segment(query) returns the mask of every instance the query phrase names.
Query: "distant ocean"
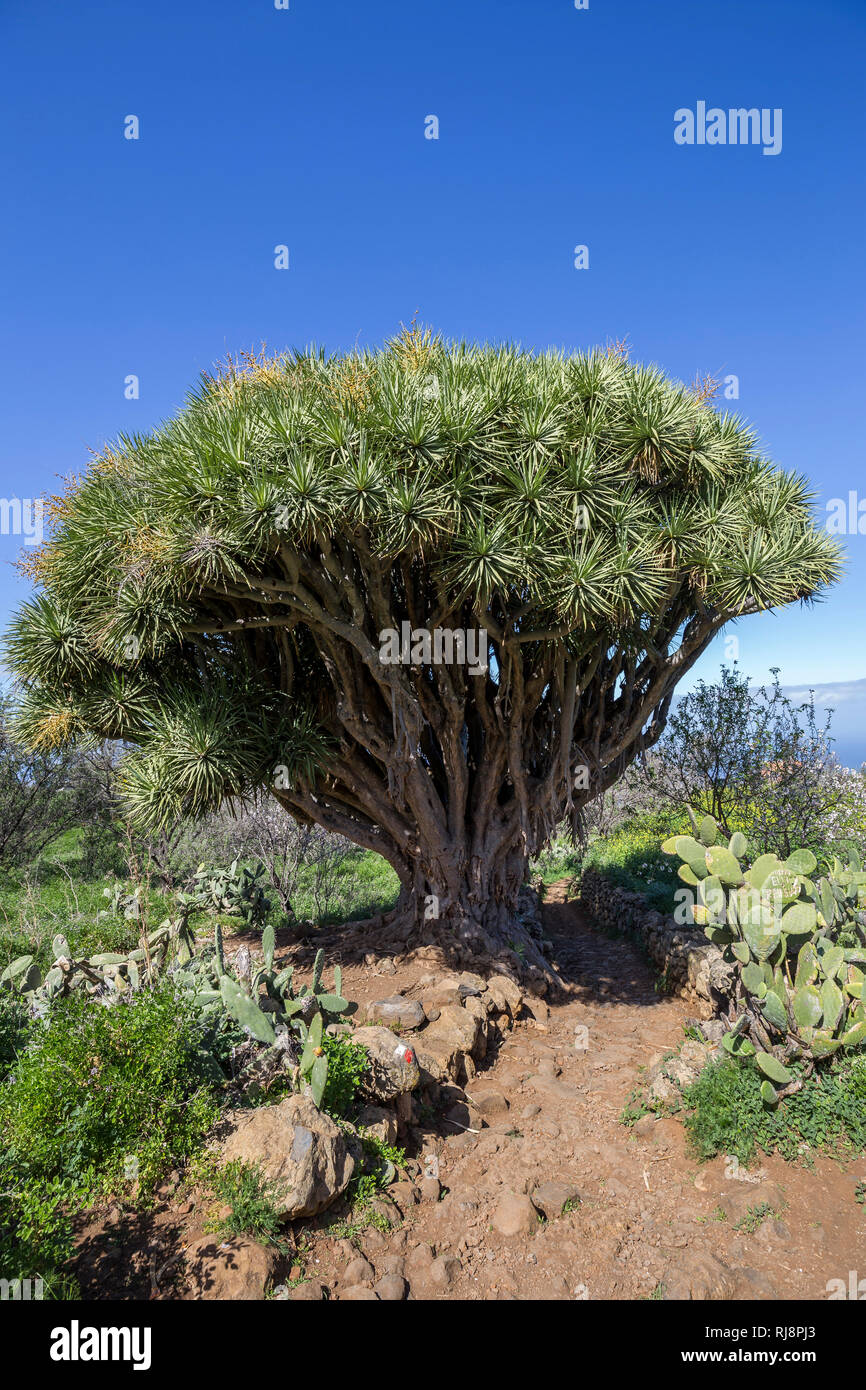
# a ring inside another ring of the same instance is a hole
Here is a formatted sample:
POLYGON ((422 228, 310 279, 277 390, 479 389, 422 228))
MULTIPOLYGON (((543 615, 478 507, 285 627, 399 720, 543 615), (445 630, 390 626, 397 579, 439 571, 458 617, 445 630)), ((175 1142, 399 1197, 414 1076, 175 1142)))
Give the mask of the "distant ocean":
MULTIPOLYGON (((840 763, 848 767, 859 769, 866 761, 866 679, 854 681, 814 685, 815 707, 819 722, 823 723, 826 709, 833 709, 830 732, 834 740, 833 749, 840 763)), ((809 686, 800 685, 795 687, 784 687, 785 693, 797 704, 807 701, 809 694, 809 686)))
POLYGON ((813 685, 782 686, 784 692, 797 706, 808 701, 810 689, 814 691, 816 718, 820 727, 825 723, 827 709, 833 709, 830 730, 833 751, 841 765, 858 770, 866 761, 866 679, 831 684, 817 682, 813 685))

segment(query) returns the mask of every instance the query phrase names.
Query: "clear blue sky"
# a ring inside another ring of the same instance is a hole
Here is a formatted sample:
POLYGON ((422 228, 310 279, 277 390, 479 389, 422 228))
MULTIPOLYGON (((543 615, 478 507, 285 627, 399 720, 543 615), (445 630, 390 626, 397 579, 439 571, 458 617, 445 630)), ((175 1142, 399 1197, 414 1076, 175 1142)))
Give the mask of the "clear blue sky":
MULTIPOLYGON (((739 376, 739 410, 754 423, 773 458, 812 477, 820 500, 866 492, 862 425, 866 0, 594 0, 581 12, 568 0, 295 0, 282 12, 269 0, 0 1, 5 212, 0 229, 3 300, 0 497, 36 497, 119 431, 145 431, 173 412, 200 371, 227 353, 265 341, 271 349, 317 341, 333 349, 380 342, 417 314, 445 335, 577 348, 627 336, 634 354, 690 382, 697 372, 739 376), (709 106, 783 108, 783 151, 767 157, 759 146, 679 146, 673 141, 674 111, 703 101, 709 106), (274 246, 289 245, 290 270, 274 270, 274 246), (589 246, 589 270, 573 269, 575 245, 589 246), (128 373, 140 377, 140 399, 123 398, 128 373), (128 114, 140 118, 140 140, 123 138, 128 114), (428 115, 439 117, 439 140, 423 138, 428 115)), ((844 682, 866 677, 866 536, 848 536, 849 576, 822 607, 747 620, 738 630, 741 666, 758 680, 779 664, 786 683, 844 682)), ((28 592, 9 565, 21 542, 0 535, 0 619, 28 592)), ((724 655, 720 640, 698 668, 709 677, 724 655)))

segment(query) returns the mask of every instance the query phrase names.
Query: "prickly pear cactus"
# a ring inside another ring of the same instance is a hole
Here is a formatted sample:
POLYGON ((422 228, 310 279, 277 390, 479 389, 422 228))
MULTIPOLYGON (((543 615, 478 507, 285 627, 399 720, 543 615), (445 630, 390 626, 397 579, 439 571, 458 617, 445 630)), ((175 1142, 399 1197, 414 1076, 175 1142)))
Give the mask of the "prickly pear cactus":
MULTIPOLYGON (((328 1066, 323 1036, 326 1025, 353 1007, 342 994, 341 968, 335 967, 333 989, 328 991, 323 982, 324 952, 316 953, 310 986, 293 991, 293 968, 275 968, 275 932, 269 925, 263 933, 261 963, 254 963, 243 947, 230 963, 225 957, 220 927, 217 923, 212 951, 197 955, 189 969, 175 974, 176 981, 206 1014, 227 1013, 252 1038, 268 1047, 267 1057, 276 1058, 279 1052, 283 1067, 289 1069, 297 1085, 307 1088, 315 1104, 320 1106, 326 1085, 328 1066)), ((262 1070, 260 1057, 254 1065, 257 1076, 262 1070)))
POLYGON ((119 997, 128 991, 140 989, 143 969, 152 976, 170 960, 181 966, 192 958, 194 942, 185 917, 167 920, 145 937, 140 947, 126 954, 98 953, 88 958, 74 959, 64 935, 56 935, 53 941, 54 964, 43 977, 32 956, 21 957, 11 963, 0 975, 0 988, 17 990, 34 1006, 40 1006, 73 990, 81 990, 94 995, 119 997))
POLYGON ((722 1044, 732 1057, 753 1059, 763 1077, 762 1096, 772 1106, 803 1083, 789 1071, 788 1062, 803 1062, 807 1074, 816 1062, 842 1049, 861 1047, 866 1041, 866 1002, 862 996, 866 970, 866 875, 855 855, 846 867, 838 860, 816 881, 817 860, 811 850, 797 850, 783 862, 773 854, 762 854, 749 865, 747 840, 738 831, 726 843, 711 815, 698 819, 690 810, 694 834, 673 836, 662 845, 663 851, 680 859, 679 878, 693 893, 692 918, 737 970, 732 1025, 722 1044))

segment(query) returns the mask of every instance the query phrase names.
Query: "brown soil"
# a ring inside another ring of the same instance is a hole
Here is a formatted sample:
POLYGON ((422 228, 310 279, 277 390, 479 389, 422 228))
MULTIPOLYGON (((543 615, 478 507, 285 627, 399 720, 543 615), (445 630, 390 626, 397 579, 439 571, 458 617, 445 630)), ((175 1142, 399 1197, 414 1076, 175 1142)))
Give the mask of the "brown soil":
MULTIPOLYGON (((427 1128, 413 1131, 407 1150, 417 1159, 416 1180, 434 1157, 443 1191, 438 1201, 419 1199, 418 1181, 392 1188, 403 1220, 385 1233, 371 1226, 347 1238, 345 1224, 352 1216, 338 1207, 292 1231, 299 1252, 276 1271, 277 1282, 302 1268, 314 1291, 340 1299, 348 1263, 362 1252, 375 1269, 368 1283, 391 1271, 406 1275, 411 1299, 643 1299, 652 1297, 826 1299, 832 1278, 848 1282, 851 1270, 866 1273, 866 1208, 855 1201, 856 1182, 866 1179, 866 1159, 847 1167, 822 1157, 811 1170, 772 1156, 737 1177, 722 1156, 702 1166, 689 1155, 683 1126, 676 1117, 645 1117, 632 1130, 622 1125, 619 1114, 652 1059, 680 1046, 689 1009, 681 1000, 658 994, 651 969, 633 943, 601 935, 578 905, 567 901, 565 882, 549 889, 544 909, 545 927, 565 989, 546 1021, 519 1021, 465 1089, 474 1098, 498 1096, 480 1133, 431 1115, 427 1128), (577 1191, 580 1200, 555 1220, 534 1219, 523 1235, 499 1235, 496 1214, 505 1193, 525 1194, 554 1179, 577 1191), (435 1271, 422 1245, 438 1258, 435 1271)), ((146 1218, 115 1206, 80 1231, 78 1272, 86 1298, 183 1297, 183 1253, 213 1214, 200 1195, 178 1183, 146 1218)), ((399 991, 411 996, 429 963, 395 957, 365 965, 359 936, 343 954, 344 990, 362 1004, 399 991)), ((308 943, 298 943, 286 954, 303 966, 311 957, 308 943)), ((328 963, 340 959, 336 933, 328 963)))

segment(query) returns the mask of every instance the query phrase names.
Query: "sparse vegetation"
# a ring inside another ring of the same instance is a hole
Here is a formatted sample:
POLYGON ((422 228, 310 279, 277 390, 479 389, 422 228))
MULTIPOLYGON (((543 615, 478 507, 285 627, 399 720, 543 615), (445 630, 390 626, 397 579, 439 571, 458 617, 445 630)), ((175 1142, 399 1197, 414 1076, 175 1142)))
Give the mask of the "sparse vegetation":
POLYGON ((226 1236, 249 1236, 263 1244, 287 1250, 288 1244, 282 1215, 276 1203, 279 1191, 263 1175, 258 1166, 232 1161, 212 1171, 210 1183, 214 1199, 230 1208, 228 1214, 212 1218, 207 1229, 226 1236))

